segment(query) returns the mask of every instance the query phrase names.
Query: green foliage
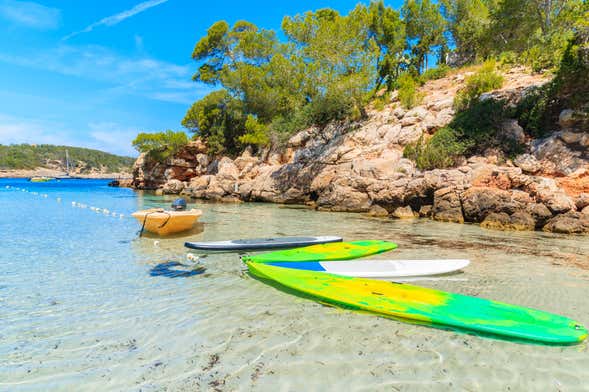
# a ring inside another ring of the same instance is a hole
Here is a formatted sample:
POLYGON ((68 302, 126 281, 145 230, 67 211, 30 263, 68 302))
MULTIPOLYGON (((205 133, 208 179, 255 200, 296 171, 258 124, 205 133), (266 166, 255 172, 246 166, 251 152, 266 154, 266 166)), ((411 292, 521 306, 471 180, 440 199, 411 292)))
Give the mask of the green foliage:
POLYGON ((436 67, 428 69, 424 73, 420 75, 419 80, 422 85, 428 81, 440 79, 446 77, 449 72, 451 68, 445 64, 441 64, 436 67))
POLYGON ((84 164, 82 172, 88 172, 94 169, 100 169, 105 168, 110 172, 128 171, 134 162, 135 158, 119 156, 96 150, 76 147, 48 145, 44 144, 38 145, 21 144, 17 145, 0 145, 0 168, 7 169, 34 169, 38 167, 46 167, 49 161, 60 162, 65 171, 65 158, 67 149, 71 167, 75 167, 84 164))
POLYGON ((459 55, 473 61, 477 55, 484 57, 485 40, 485 36, 491 23, 491 16, 490 14, 493 2, 486 0, 441 0, 440 2, 443 14, 447 21, 449 30, 459 55))
POLYGON ((468 148, 468 142, 462 141, 454 129, 446 127, 439 130, 426 142, 422 137, 414 144, 407 145, 404 150, 403 157, 414 160, 418 168, 422 170, 431 170, 437 168, 445 168, 455 165, 468 148))
POLYGON ((243 144, 249 145, 253 145, 262 146, 267 145, 270 141, 267 132, 267 126, 258 122, 258 120, 253 115, 248 115, 245 123, 245 127, 246 133, 238 137, 239 142, 243 144))
POLYGON ((213 154, 220 154, 226 152, 231 154, 237 152, 239 148, 238 141, 239 136, 243 135, 246 131, 245 126, 246 117, 243 112, 241 101, 230 96, 226 90, 218 90, 209 94, 202 99, 194 103, 187 112, 181 124, 207 142, 209 152, 213 154))
POLYGON ((405 109, 409 109, 415 107, 421 102, 422 98, 421 94, 417 91, 418 85, 414 78, 408 73, 403 73, 399 78, 397 82, 398 84, 398 97, 401 104, 405 109))
POLYGON ((168 131, 153 133, 140 133, 132 142, 133 146, 140 152, 149 154, 154 159, 161 162, 168 158, 177 152, 188 143, 188 137, 183 131, 175 132, 171 130, 166 130, 168 131))
POLYGON ((405 25, 400 16, 399 12, 389 7, 386 7, 383 0, 371 2, 368 8, 369 34, 375 41, 378 46, 379 52, 379 56, 377 65, 378 73, 377 85, 375 89, 378 90, 382 84, 386 85, 389 91, 393 89, 395 81, 400 74, 402 68, 406 62, 405 50, 406 46, 406 34, 405 25))
POLYGON ((535 136, 543 136, 558 128, 558 118, 561 111, 566 108, 573 109, 581 113, 585 113, 589 119, 589 49, 588 45, 589 39, 589 34, 585 35, 580 29, 576 37, 570 40, 563 53, 559 67, 555 77, 549 84, 537 89, 525 97, 518 105, 516 109, 516 115, 520 120, 520 124, 531 134, 535 136))
POLYGON ((441 45, 445 45, 446 41, 444 35, 446 28, 446 21, 443 17, 440 11, 439 6, 430 0, 405 0, 402 9, 402 13, 406 26, 407 37, 414 59, 415 70, 420 73, 422 69, 428 70, 428 54, 432 53, 433 48, 441 45))
POLYGON ((477 72, 466 79, 465 83, 465 87, 458 91, 454 100, 454 108, 458 111, 464 110, 476 102, 482 93, 494 90, 500 88, 503 84, 504 79, 499 73, 495 72, 496 65, 494 61, 486 61, 477 72))

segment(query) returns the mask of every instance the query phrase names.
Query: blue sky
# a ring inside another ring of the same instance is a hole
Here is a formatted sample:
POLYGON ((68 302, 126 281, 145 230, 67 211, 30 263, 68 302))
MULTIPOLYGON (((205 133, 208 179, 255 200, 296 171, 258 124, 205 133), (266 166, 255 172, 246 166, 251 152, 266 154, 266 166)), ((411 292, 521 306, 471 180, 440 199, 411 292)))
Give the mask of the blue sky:
MULTIPOLYGON (((282 17, 318 8, 333 7, 346 14, 360 0, 237 1, 151 0, 55 1, 47 0, 33 1, 0 0, 0 133, 0 144, 23 143, 44 143, 73 145, 100 149, 119 154, 136 155, 130 143, 138 132, 150 132, 167 129, 182 130, 180 122, 191 103, 207 93, 207 88, 190 80, 197 66, 190 57, 194 45, 212 23, 221 19, 232 23, 240 19, 248 20, 261 27, 279 29, 282 17)), ((398 9, 400 1, 386 2, 398 9)))

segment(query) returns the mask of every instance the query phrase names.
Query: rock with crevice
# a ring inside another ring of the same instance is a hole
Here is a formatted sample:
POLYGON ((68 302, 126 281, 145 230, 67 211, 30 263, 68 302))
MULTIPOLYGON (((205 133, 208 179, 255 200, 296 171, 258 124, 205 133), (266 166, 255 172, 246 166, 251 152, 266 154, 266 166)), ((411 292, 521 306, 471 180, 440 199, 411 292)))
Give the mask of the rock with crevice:
POLYGON ((460 196, 455 189, 451 187, 436 190, 434 193, 434 202, 432 210, 432 216, 435 220, 447 222, 464 223, 464 218, 461 205, 460 196))

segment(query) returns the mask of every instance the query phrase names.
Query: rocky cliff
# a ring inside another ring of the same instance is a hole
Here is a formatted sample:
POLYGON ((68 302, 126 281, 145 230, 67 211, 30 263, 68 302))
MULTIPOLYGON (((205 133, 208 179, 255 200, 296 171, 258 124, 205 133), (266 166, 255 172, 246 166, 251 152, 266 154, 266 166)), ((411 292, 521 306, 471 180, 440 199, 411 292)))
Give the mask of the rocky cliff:
MULTIPOLYGON (((423 104, 410 110, 403 109, 394 95, 383 110, 368 109, 368 119, 360 122, 333 123, 323 128, 311 128, 295 134, 284 148, 267 149, 255 154, 249 149, 235 159, 208 156, 203 142, 193 141, 166 163, 156 163, 143 154, 135 163, 133 187, 145 189, 157 189, 162 193, 181 194, 195 198, 223 201, 262 201, 280 203, 305 203, 320 210, 362 212, 377 216, 400 218, 428 217, 437 220, 461 223, 476 222, 487 228, 514 230, 544 230, 565 233, 589 233, 589 131, 574 110, 565 110, 560 114, 559 128, 543 139, 530 139, 515 119, 505 119, 501 127, 506 136, 526 145, 526 152, 510 160, 493 150, 467 158, 457 168, 420 171, 411 160, 402 157, 405 146, 433 133, 450 122, 455 114, 452 107, 454 96, 469 73, 464 70, 442 79, 429 82, 421 88, 423 104)), ((535 88, 547 82, 547 78, 526 73, 524 69, 516 68, 504 73, 505 83, 502 89, 485 94, 481 99, 500 99, 516 103, 535 88)))

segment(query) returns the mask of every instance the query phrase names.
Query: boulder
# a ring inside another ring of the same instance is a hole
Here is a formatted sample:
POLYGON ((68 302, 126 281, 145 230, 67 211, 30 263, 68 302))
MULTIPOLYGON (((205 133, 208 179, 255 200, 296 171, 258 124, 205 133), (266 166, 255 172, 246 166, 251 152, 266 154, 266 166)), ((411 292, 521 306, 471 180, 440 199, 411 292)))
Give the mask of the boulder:
POLYGON ((571 197, 570 197, 561 191, 559 192, 555 192, 548 194, 543 195, 542 199, 544 204, 549 208, 552 213, 557 214, 561 214, 571 210, 575 210, 575 204, 571 197))
POLYGON ((395 209, 391 215, 393 217, 399 219, 412 219, 418 217, 418 215, 414 212, 413 211, 410 206, 407 206, 403 207, 399 207, 395 209))
POLYGON ((566 109, 562 110, 559 116, 559 124, 561 128, 565 129, 569 128, 575 124, 575 111, 571 109, 566 109))
POLYGON ((502 122, 501 127, 502 134, 505 139, 512 142, 516 144, 524 144, 526 140, 524 131, 522 127, 518 123, 517 119, 509 119, 502 122))
POLYGON ((184 187, 184 183, 179 180, 175 179, 171 179, 165 183, 161 191, 165 194, 178 194, 183 191, 184 187))
POLYGON ((523 207, 522 203, 513 199, 512 192, 493 188, 483 187, 471 187, 462 194, 462 205, 464 213, 464 217, 467 221, 474 222, 482 222, 489 213, 498 213, 503 212, 509 215, 519 210, 523 207))
POLYGON ((422 217, 431 217, 432 213, 433 207, 432 205, 423 205, 420 207, 419 214, 422 217))
POLYGON ((589 193, 580 193, 575 200, 575 203, 577 210, 582 211, 585 207, 589 206, 589 193))
POLYGON ((433 219, 446 222, 464 223, 464 218, 459 194, 457 193, 455 188, 447 187, 438 190, 434 192, 434 202, 432 212, 433 219))
POLYGON ((544 231, 567 234, 578 234, 589 233, 589 215, 571 211, 564 214, 558 215, 549 220, 543 228, 544 231))
POLYGON ((589 216, 589 206, 585 207, 581 212, 582 214, 587 215, 589 216))
POLYGON ((531 154, 521 154, 515 158, 514 163, 517 167, 521 168, 523 172, 534 174, 540 171, 542 167, 540 162, 531 154))
POLYGON ((480 226, 488 229, 505 230, 526 231, 535 230, 536 223, 533 217, 529 214, 525 212, 516 212, 510 216, 504 212, 497 213, 493 212, 486 216, 480 226))
POLYGON ((218 161, 217 166, 217 171, 216 176, 221 180, 237 180, 239 176, 239 170, 238 168, 231 159, 227 157, 223 157, 218 161))
POLYGON ((543 227, 546 222, 549 219, 553 216, 549 209, 543 204, 539 203, 531 203, 526 206, 526 212, 532 216, 536 223, 536 228, 543 227))
POLYGON ((372 205, 367 213, 368 216, 377 217, 386 217, 389 215, 388 211, 384 208, 378 205, 372 205))
POLYGON ((331 184, 319 197, 317 201, 317 205, 319 210, 350 212, 365 212, 369 211, 371 205, 371 201, 366 193, 360 192, 350 187, 335 184, 331 184))

